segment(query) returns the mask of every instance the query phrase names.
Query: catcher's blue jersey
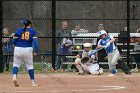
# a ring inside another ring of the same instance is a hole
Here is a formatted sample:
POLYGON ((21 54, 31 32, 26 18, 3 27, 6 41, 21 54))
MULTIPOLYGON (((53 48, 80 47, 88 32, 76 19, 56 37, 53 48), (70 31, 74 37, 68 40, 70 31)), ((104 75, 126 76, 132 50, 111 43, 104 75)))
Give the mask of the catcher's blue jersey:
POLYGON ((20 47, 32 47, 33 38, 36 37, 36 31, 32 28, 26 28, 26 32, 24 34, 23 32, 23 28, 19 28, 15 33, 14 37, 17 38, 16 43, 15 41, 15 46, 20 47))

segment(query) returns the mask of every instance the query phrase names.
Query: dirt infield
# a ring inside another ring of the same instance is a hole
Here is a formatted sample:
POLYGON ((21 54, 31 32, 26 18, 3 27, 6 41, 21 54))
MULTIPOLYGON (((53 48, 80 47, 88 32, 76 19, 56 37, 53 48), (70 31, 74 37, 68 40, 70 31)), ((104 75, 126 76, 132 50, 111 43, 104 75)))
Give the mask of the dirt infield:
POLYGON ((51 74, 35 74, 36 79, 38 86, 39 87, 33 87, 31 86, 31 82, 29 79, 29 78, 28 74, 19 74, 18 77, 19 87, 14 87, 11 74, 0 74, 0 93, 140 93, 140 75, 139 73, 135 73, 131 75, 127 75, 120 73, 115 76, 110 77, 106 75, 108 74, 98 75, 97 76, 93 75, 77 75, 77 73, 53 73, 51 74))

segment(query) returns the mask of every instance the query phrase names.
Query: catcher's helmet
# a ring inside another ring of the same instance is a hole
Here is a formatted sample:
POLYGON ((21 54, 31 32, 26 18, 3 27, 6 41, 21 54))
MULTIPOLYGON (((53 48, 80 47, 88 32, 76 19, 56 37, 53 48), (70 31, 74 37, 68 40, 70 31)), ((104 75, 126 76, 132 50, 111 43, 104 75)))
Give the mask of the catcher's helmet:
POLYGON ((84 45, 82 46, 87 47, 92 47, 92 44, 90 43, 84 43, 84 45))

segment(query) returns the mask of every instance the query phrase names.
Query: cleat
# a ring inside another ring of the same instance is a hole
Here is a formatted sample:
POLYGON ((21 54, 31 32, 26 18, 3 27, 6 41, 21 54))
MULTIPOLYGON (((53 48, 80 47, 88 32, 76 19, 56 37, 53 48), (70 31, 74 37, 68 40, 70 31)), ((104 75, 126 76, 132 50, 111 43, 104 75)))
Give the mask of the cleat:
POLYGON ((130 75, 133 73, 129 71, 130 72, 128 72, 124 74, 130 75))
POLYGON ((36 83, 32 83, 32 87, 37 87, 37 84, 36 83))
POLYGON ((99 71, 99 75, 100 75, 104 74, 103 69, 104 68, 100 68, 99 71))
POLYGON ((14 83, 15 87, 19 87, 19 85, 17 81, 18 80, 14 80, 14 83))
POLYGON ((80 75, 85 75, 84 71, 83 73, 77 73, 80 75))
POLYGON ((113 74, 116 74, 117 72, 118 71, 114 69, 110 72, 113 74))

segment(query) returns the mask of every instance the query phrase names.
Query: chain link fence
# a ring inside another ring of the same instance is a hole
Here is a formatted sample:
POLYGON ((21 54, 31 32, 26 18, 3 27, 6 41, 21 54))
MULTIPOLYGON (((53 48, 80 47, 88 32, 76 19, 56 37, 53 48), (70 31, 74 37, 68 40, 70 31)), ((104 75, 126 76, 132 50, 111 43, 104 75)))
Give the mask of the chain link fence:
MULTIPOLYGON (((127 52, 127 41, 125 42, 126 46, 119 46, 123 44, 123 43, 118 42, 118 33, 124 29, 128 24, 127 23, 127 18, 129 21, 127 14, 127 1, 122 0, 116 1, 106 1, 108 0, 100 1, 70 1, 64 0, 62 1, 56 0, 55 3, 56 10, 54 12, 52 9, 53 5, 53 1, 48 0, 41 1, 37 0, 33 1, 4 1, 2 2, 3 18, 3 28, 7 28, 9 32, 9 35, 15 32, 17 28, 24 26, 20 23, 21 20, 26 19, 30 19, 32 22, 33 27, 37 30, 37 32, 39 39, 39 47, 40 51, 37 57, 34 58, 35 65, 35 69, 39 70, 37 71, 42 71, 43 63, 42 64, 43 61, 47 62, 52 63, 52 59, 55 58, 56 61, 57 59, 57 55, 56 56, 52 56, 52 52, 56 52, 57 54, 57 42, 58 37, 53 37, 53 33, 57 34, 58 30, 62 29, 62 22, 67 20, 68 24, 68 28, 70 31, 75 30, 75 28, 76 24, 80 24, 81 29, 83 29, 87 31, 84 35, 81 33, 77 34, 72 37, 74 44, 73 52, 74 51, 78 52, 78 53, 82 51, 82 47, 83 43, 88 42, 92 43, 93 45, 93 49, 96 47, 97 33, 99 25, 103 24, 105 30, 109 33, 115 36, 117 43, 118 47, 123 47, 125 51, 124 54, 125 57, 128 57, 126 52, 127 52), (56 31, 53 31, 52 28, 54 24, 52 24, 52 21, 55 21, 56 25, 55 26, 56 31), (81 50, 76 50, 75 47, 80 45, 81 49, 81 50), (53 43, 55 42, 52 42, 53 38, 56 38, 56 44, 54 44, 53 43), (53 18, 52 13, 55 13, 55 18, 53 18), (55 49, 54 51, 53 47, 55 45, 55 49)), ((130 33, 137 33, 139 28, 140 28, 140 1, 130 1, 130 33)), ((134 42, 132 45, 129 50, 133 51, 134 47, 134 42)), ((139 34, 132 34, 133 37, 139 37, 139 34)), ((13 57, 12 55, 11 58, 10 64, 11 66, 13 59, 12 61, 13 57)), ((75 60, 73 59, 69 61, 73 62, 75 60)), ((13 50, 11 50, 11 54, 13 54, 13 50)))

